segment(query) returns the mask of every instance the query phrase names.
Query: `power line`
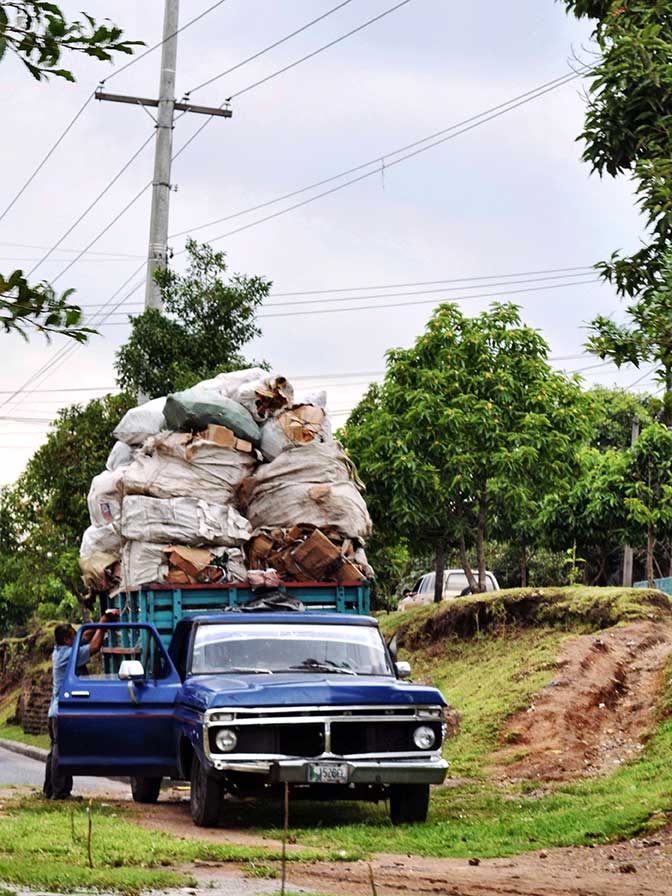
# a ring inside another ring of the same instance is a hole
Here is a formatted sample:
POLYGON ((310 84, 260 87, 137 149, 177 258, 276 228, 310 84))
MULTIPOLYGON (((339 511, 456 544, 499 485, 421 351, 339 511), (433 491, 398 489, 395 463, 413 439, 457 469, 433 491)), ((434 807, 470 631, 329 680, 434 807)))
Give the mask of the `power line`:
MULTIPOLYGON (((282 312, 258 315, 258 320, 283 317, 365 311, 370 310, 384 310, 392 308, 406 307, 429 304, 444 304, 437 298, 367 306, 359 306, 347 308, 336 308, 316 309, 288 312, 282 312)), ((600 282, 599 280, 588 280, 532 287, 491 293, 473 294, 469 296, 461 296, 449 298, 448 303, 455 303, 484 298, 497 298, 505 296, 563 288, 571 286, 593 285, 600 282)), ((124 326, 128 325, 126 321, 111 321, 101 325, 108 326, 124 326)))
MULTIPOLYGON (((481 113, 480 120, 468 125, 460 130, 452 130, 461 126, 457 124, 448 129, 453 132, 427 145, 414 150, 398 158, 384 164, 386 170, 438 146, 503 115, 510 111, 552 91, 578 78, 581 74, 573 73, 552 83, 553 86, 540 89, 532 95, 517 102, 512 101, 505 109, 483 118, 486 113, 481 113)), ((254 227, 323 198, 340 190, 378 174, 380 170, 378 168, 359 175, 327 190, 254 221, 212 238, 207 239, 210 244, 254 227)), ((189 231, 184 231, 170 236, 180 236, 189 231)), ((432 138, 427 137, 424 141, 417 141, 415 146, 432 138)), ((244 214, 252 210, 248 209, 235 215, 244 214)), ((376 160, 387 159, 387 154, 376 160)), ((176 255, 182 254, 187 250, 180 250, 176 255)), ((311 188, 305 188, 299 192, 304 192, 311 188)), ((397 154, 401 149, 390 154, 397 154)), ((345 175, 338 175, 332 180, 345 175)), ((281 200, 272 200, 276 202, 281 200)))
MULTIPOLYGON (((534 283, 545 283, 549 281, 560 280, 568 281, 569 286, 577 277, 585 276, 586 272, 560 275, 535 278, 527 278, 519 280, 509 280, 487 283, 480 282, 470 286, 464 285, 414 291, 352 296, 351 295, 326 298, 320 298, 284 301, 264 304, 263 309, 271 309, 292 306, 339 304, 343 302, 356 302, 381 299, 411 297, 422 295, 440 295, 459 290, 473 290, 477 289, 506 287, 534 283)), ((133 314, 125 309, 115 313, 127 315, 133 314)), ((597 283, 602 282, 596 278, 593 282, 597 283)))
MULTIPOLYGON (((87 253, 93 255, 107 256, 114 258, 123 258, 134 259, 145 258, 145 256, 137 254, 107 252, 101 251, 87 253)), ((0 240, 0 246, 8 246, 16 248, 44 250, 51 248, 49 246, 33 244, 16 243, 3 241, 0 240)), ((79 249, 59 247, 58 252, 75 254, 82 251, 79 249)))
MULTIPOLYGON (((504 280, 503 285, 510 282, 509 278, 548 274, 564 274, 568 278, 581 276, 594 269, 593 266, 574 267, 495 275, 475 276, 459 278, 452 278, 430 281, 421 281, 373 286, 365 286, 282 292, 273 292, 268 298, 332 294, 338 292, 346 292, 365 291, 379 289, 396 289, 404 287, 429 286, 454 283, 461 284, 476 281, 504 280)), ((84 309, 98 309, 101 305, 94 304, 88 305, 79 305, 84 309)), ((374 298, 371 296, 360 296, 353 299, 366 298, 374 298)), ((422 290, 420 294, 431 292, 433 290, 422 290)), ((313 302, 320 302, 328 300, 314 299, 313 302)), ((144 303, 128 303, 134 306, 144 303)), ((552 277, 545 277, 542 279, 556 279, 552 277)), ((265 307, 268 307, 272 304, 282 304, 280 303, 271 303, 265 307)), ((344 300, 351 298, 343 295, 344 300)), ((480 288, 476 286, 463 288, 480 288)), ((406 295, 401 292, 395 295, 406 295)))
POLYGON ((194 93, 237 70, 246 64, 260 57, 266 53, 274 49, 318 23, 342 8, 349 4, 353 0, 342 0, 344 1, 287 35, 283 37, 259 51, 227 69, 219 74, 212 77, 188 91, 184 96, 189 97, 194 93))
POLYGON ((0 215, 1 222, 15 204, 42 169, 75 124, 94 97, 96 91, 92 91, 89 95, 54 143, 5 208, 0 215))
MULTIPOLYGON (((403 0, 395 6, 392 7, 349 32, 337 38, 307 55, 236 92, 226 99, 218 108, 222 108, 230 101, 273 79, 313 57, 358 32, 410 2, 410 0, 403 0)), ((199 136, 212 120, 212 116, 205 120, 180 148, 173 157, 173 161, 199 136)))
MULTIPOLYGON (((95 95, 95 89, 89 95, 54 143, 0 215, 1 222, 46 164, 80 117, 95 95)), ((131 60, 119 69, 112 73, 106 78, 99 83, 103 84, 115 77, 163 45, 165 41, 184 31, 227 0, 219 0, 217 2, 185 24, 175 32, 131 60)))
MULTIPOLYGON (((99 202, 126 171, 145 148, 154 138, 154 131, 152 131, 148 137, 124 164, 114 177, 111 179, 105 187, 58 240, 47 252, 30 270, 28 276, 32 275, 39 266, 51 256, 51 255, 99 202)), ((75 264, 88 250, 93 243, 92 241, 87 248, 83 250, 68 264, 64 270, 59 273, 52 283, 61 276, 75 264)))
MULTIPOLYGON (((170 238, 176 238, 265 208, 348 176, 372 165, 378 165, 384 160, 407 151, 472 123, 483 124, 498 116, 493 114, 503 110, 501 114, 512 110, 534 99, 578 77, 576 73, 567 74, 550 81, 477 114, 406 145, 336 174, 313 183, 309 185, 204 224, 170 234, 170 238), (493 116, 481 121, 486 116, 493 116)), ((181 153, 205 126, 205 122, 180 149, 181 153)), ((379 167, 365 176, 379 173, 379 167)))
POLYGON ((154 45, 139 55, 135 57, 119 69, 113 72, 105 78, 100 81, 101 85, 106 84, 108 81, 117 76, 159 48, 165 43, 181 33, 227 1, 228 0, 219 0, 205 10, 181 26, 154 45))

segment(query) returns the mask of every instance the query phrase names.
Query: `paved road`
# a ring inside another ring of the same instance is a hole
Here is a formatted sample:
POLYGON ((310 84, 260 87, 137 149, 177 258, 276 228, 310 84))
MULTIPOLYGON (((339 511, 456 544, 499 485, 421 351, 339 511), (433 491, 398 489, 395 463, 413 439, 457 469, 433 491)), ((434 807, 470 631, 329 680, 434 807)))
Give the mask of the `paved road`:
MULTIPOLYGON (((44 780, 44 764, 37 760, 0 748, 0 786, 13 785, 25 785, 41 788, 44 780)), ((75 777, 73 793, 104 792, 117 795, 130 796, 130 790, 129 785, 103 778, 83 777, 75 777)))

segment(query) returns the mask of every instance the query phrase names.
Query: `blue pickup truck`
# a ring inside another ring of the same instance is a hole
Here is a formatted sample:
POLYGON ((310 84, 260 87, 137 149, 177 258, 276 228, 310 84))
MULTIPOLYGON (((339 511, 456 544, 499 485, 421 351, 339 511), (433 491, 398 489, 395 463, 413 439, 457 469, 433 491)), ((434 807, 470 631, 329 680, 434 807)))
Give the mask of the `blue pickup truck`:
MULTIPOLYGON (((388 801, 394 824, 425 821, 427 815, 430 786, 444 781, 448 764, 441 757, 446 702, 438 690, 403 680, 410 673, 407 664, 395 662, 395 646, 386 644, 374 619, 358 611, 367 609, 368 593, 359 586, 291 586, 308 611, 244 612, 248 594, 214 587, 188 589, 150 588, 117 597, 122 622, 107 625, 101 655, 84 668, 76 669, 74 649, 59 700, 60 764, 74 775, 130 775, 133 799, 144 803, 157 801, 163 777, 191 780, 191 816, 198 826, 216 826, 226 795, 273 798, 289 786, 292 798, 388 801)), ((78 631, 76 646, 96 625, 84 625, 78 631)))

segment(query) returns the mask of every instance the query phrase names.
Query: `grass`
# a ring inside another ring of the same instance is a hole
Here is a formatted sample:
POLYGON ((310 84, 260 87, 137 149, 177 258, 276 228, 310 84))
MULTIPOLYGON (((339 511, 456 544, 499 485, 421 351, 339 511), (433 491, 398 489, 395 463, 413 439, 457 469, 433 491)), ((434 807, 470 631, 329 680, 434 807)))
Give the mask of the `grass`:
MULTIPOLYGON (((5 804, 0 823, 0 880, 7 884, 64 892, 86 887, 134 895, 143 890, 192 885, 194 879, 180 867, 196 860, 248 863, 261 867, 280 860, 281 850, 279 843, 272 846, 252 846, 184 839, 138 826, 124 810, 99 804, 93 804, 93 835, 92 839, 93 869, 87 866, 87 808, 80 804, 60 805, 32 798, 5 804)), ((320 844, 319 848, 290 853, 288 861, 351 860, 362 858, 362 850, 340 852, 324 849, 320 844)))
POLYGON ((49 749, 49 738, 48 734, 36 735, 26 734, 19 725, 11 724, 8 720, 13 717, 19 692, 18 689, 5 695, 0 702, 0 738, 11 740, 33 746, 49 749))

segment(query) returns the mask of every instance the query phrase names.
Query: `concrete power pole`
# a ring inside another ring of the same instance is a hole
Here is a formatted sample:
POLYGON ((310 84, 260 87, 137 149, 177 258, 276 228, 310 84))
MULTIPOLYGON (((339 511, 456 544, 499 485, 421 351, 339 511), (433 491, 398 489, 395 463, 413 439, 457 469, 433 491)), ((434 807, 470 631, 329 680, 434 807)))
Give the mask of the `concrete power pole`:
MULTIPOLYGON (((632 587, 633 579, 634 554, 632 546, 624 546, 623 569, 623 577, 622 581, 623 587, 632 587)), ((639 436, 640 430, 640 425, 639 420, 633 418, 631 433, 631 445, 634 445, 639 436)))
POLYGON ((162 48, 153 182, 145 298, 145 308, 154 308, 161 311, 163 306, 160 290, 154 279, 154 271, 167 266, 169 210, 171 183, 171 166, 177 54, 177 37, 179 14, 179 0, 166 0, 165 5, 162 48))
POLYGON ((171 179, 172 141, 175 110, 228 118, 232 117, 232 111, 224 104, 219 107, 198 106, 185 102, 175 102, 175 90, 179 9, 179 0, 165 0, 159 95, 158 99, 105 93, 99 88, 95 95, 97 99, 143 106, 151 114, 147 107, 157 107, 155 153, 145 298, 145 308, 154 308, 161 311, 163 306, 160 291, 154 280, 154 272, 158 269, 167 267, 170 193, 172 188, 171 179))

